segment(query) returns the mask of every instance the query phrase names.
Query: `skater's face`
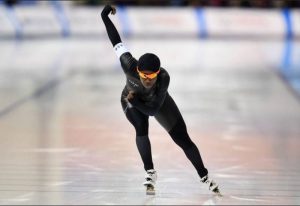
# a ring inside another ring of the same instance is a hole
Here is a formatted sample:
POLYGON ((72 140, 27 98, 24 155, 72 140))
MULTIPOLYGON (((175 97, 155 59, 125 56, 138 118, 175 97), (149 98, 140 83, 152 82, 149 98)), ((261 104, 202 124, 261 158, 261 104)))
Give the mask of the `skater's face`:
POLYGON ((157 75, 159 74, 160 70, 156 72, 148 71, 147 70, 143 71, 142 72, 137 69, 140 79, 141 82, 144 87, 148 89, 154 87, 152 86, 156 83, 157 79, 157 75))

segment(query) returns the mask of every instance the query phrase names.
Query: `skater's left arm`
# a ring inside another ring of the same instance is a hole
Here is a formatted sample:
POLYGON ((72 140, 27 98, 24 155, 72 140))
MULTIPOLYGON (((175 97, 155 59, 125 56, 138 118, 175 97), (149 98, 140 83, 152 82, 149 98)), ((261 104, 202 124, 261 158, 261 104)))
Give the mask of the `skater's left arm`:
POLYGON ((168 91, 169 81, 170 83, 170 78, 167 72, 163 73, 165 74, 161 74, 160 79, 161 77, 161 83, 157 92, 156 95, 152 101, 146 103, 141 101, 136 95, 132 98, 127 100, 131 103, 131 104, 143 113, 150 116, 153 116, 158 112, 164 101, 168 91))
POLYGON ((113 14, 112 15, 116 14, 116 9, 115 7, 110 5, 106 5, 103 9, 101 13, 101 16, 103 21, 106 28, 107 33, 113 47, 121 63, 123 69, 126 74, 129 71, 131 71, 136 67, 137 61, 131 54, 124 45, 118 32, 115 26, 109 17, 109 14, 113 14))
POLYGON ((101 13, 101 15, 103 22, 105 25, 107 32, 109 38, 114 48, 117 44, 118 44, 122 43, 120 36, 116 28, 110 19, 109 16, 110 12, 113 16, 116 12, 116 8, 110 5, 106 5, 103 9, 101 13))

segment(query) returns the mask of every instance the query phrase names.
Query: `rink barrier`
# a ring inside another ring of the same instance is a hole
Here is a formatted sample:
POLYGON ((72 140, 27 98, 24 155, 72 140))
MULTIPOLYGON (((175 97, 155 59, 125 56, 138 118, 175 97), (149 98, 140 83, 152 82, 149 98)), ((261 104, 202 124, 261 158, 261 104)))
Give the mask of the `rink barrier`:
MULTIPOLYGON (((118 14, 111 17, 116 26, 125 37, 133 37, 138 36, 149 37, 172 36, 179 37, 183 36, 204 38, 218 36, 233 37, 237 36, 242 37, 272 37, 287 38, 300 37, 300 14, 296 10, 286 9, 271 9, 267 10, 263 9, 211 8, 180 7, 118 7, 118 14)), ((105 27, 101 21, 100 14, 103 7, 84 7, 65 5, 56 0, 47 5, 43 4, 25 5, 10 7, 0 4, 0 22, 2 26, 0 28, 0 37, 9 36, 15 38, 33 36, 39 37, 42 36, 95 36, 97 37, 106 36, 105 27)))
POLYGON ((283 9, 282 11, 285 22, 286 29, 285 27, 286 35, 286 37, 289 38, 293 37, 293 31, 291 17, 290 11, 287 9, 283 9))
POLYGON ((22 27, 18 19, 15 14, 14 9, 9 7, 0 7, 0 26, 1 24, 0 31, 0 38, 3 37, 11 37, 20 38, 22 35, 22 27))
POLYGON ((200 38, 205 38, 209 35, 207 33, 207 29, 205 20, 204 9, 200 8, 196 8, 195 11, 197 18, 198 25, 199 31, 199 33, 198 34, 200 38))
POLYGON ((51 1, 52 6, 53 4, 53 9, 57 18, 58 22, 60 23, 61 29, 61 35, 65 37, 70 36, 71 32, 70 31, 70 24, 65 12, 64 9, 63 5, 58 1, 51 1))
POLYGON ((118 10, 118 15, 121 28, 122 34, 126 37, 128 37, 132 35, 131 32, 131 28, 130 21, 128 16, 126 7, 122 6, 120 6, 116 9, 118 10))

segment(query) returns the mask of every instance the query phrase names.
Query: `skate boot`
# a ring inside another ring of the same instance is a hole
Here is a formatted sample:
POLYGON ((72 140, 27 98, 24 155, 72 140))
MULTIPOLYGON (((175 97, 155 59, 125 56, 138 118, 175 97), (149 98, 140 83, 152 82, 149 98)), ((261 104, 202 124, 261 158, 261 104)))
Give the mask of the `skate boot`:
POLYGON ((207 184, 209 188, 209 190, 213 192, 215 194, 219 196, 222 196, 218 187, 218 185, 214 180, 210 179, 208 175, 204 176, 202 179, 201 177, 201 182, 207 184))
POLYGON ((155 195, 155 186, 154 188, 157 179, 157 175, 155 170, 153 169, 149 169, 151 170, 147 170, 146 173, 145 177, 146 181, 142 184, 146 187, 146 194, 149 195, 155 195))

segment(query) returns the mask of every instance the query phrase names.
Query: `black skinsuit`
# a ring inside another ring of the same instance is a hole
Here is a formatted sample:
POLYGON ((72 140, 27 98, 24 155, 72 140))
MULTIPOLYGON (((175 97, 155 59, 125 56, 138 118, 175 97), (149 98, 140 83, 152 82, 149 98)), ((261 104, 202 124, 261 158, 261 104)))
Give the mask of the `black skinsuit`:
POLYGON ((128 52, 123 54, 120 58, 121 64, 124 72, 126 76, 126 85, 123 90, 121 98, 122 106, 125 113, 127 112, 128 108, 128 104, 125 100, 130 90, 135 92, 135 98, 129 102, 142 113, 147 116, 155 116, 157 119, 160 116, 164 116, 165 122, 162 118, 160 122, 166 129, 168 131, 175 125, 176 121, 173 116, 171 117, 172 114, 167 114, 167 111, 172 112, 168 110, 164 111, 164 115, 160 109, 166 99, 170 98, 167 90, 169 85, 170 78, 169 75, 165 69, 161 68, 155 84, 151 89, 146 89, 142 84, 139 78, 139 76, 136 70, 137 64, 137 60, 128 52), (170 118, 167 117, 170 116, 170 118))
MULTIPOLYGON (((136 144, 144 164, 145 170, 154 169, 152 160, 151 147, 148 135, 149 121, 149 116, 154 116, 157 121, 163 126, 170 135, 176 144, 180 146, 197 171, 200 177, 204 177, 208 172, 204 166, 199 152, 197 147, 191 140, 187 132, 186 126, 181 114, 173 99, 171 97, 168 92, 168 88, 170 79, 169 75, 165 69, 161 68, 154 86, 150 90, 143 87, 136 69, 137 65, 137 60, 128 52, 124 52, 120 57, 121 65, 126 76, 126 85, 121 96, 121 102, 125 115, 134 127, 136 131, 136 144), (125 99, 130 91, 134 91, 134 98, 129 100, 129 102, 125 99)), ((109 18, 107 12, 103 11, 102 14, 102 18, 107 30, 108 35, 114 47, 121 42, 118 32, 109 18)))

